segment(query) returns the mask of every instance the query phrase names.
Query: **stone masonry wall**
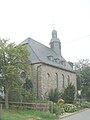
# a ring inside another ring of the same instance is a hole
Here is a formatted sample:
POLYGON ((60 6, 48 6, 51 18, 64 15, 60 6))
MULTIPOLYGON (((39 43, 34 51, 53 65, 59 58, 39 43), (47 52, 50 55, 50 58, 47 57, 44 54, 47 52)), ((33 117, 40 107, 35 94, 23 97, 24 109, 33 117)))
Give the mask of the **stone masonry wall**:
MULTIPOLYGON (((73 83, 76 88, 77 88, 76 85, 76 74, 72 72, 67 71, 51 66, 44 64, 35 64, 37 65, 32 65, 32 71, 33 75, 32 78, 35 89, 36 92, 38 97, 40 98, 41 97, 43 98, 50 90, 51 88, 55 89, 53 88, 58 88, 59 91, 63 91, 63 90, 67 85, 68 87, 68 83, 71 82, 73 83)), ((76 90, 77 92, 77 89, 76 90)))

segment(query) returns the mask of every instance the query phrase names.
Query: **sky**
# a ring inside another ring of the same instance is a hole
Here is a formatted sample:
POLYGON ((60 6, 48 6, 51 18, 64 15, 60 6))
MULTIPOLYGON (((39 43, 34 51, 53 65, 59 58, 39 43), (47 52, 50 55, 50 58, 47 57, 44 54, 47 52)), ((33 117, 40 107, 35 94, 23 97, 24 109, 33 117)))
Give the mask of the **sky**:
POLYGON ((29 37, 49 47, 49 43, 51 38, 51 33, 53 29, 57 30, 58 37, 61 41, 61 45, 62 55, 67 61, 76 62, 81 59, 90 59, 90 11, 90 0, 0 0, 0 38, 8 39, 12 42, 16 42, 14 43, 18 44, 23 41, 27 38, 29 37))

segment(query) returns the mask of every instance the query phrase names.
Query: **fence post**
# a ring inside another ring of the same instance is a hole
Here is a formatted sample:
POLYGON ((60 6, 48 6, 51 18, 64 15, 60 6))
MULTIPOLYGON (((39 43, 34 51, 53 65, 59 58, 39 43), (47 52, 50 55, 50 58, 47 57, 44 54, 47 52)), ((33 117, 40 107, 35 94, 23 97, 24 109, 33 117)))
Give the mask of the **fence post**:
POLYGON ((0 120, 2 120, 2 104, 0 104, 0 120))
POLYGON ((54 103, 50 101, 50 112, 53 113, 53 111, 54 103))

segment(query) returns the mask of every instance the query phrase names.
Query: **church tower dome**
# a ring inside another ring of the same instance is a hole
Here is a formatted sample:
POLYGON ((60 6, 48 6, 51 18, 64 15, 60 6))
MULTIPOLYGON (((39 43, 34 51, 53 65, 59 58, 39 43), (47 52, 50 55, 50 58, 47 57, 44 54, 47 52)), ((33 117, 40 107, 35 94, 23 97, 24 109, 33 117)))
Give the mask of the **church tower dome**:
POLYGON ((57 31, 56 30, 52 30, 52 37, 50 41, 50 48, 55 51, 58 56, 61 56, 61 43, 59 39, 57 37, 57 31))
POLYGON ((57 32, 58 31, 54 30, 52 32, 52 38, 57 38, 57 32))

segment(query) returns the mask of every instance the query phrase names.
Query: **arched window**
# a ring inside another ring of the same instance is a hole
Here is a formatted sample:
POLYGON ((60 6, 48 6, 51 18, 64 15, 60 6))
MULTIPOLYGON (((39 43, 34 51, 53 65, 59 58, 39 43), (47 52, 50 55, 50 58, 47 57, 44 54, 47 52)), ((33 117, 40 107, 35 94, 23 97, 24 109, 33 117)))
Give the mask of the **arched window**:
POLYGON ((27 78, 26 77, 26 75, 24 71, 22 73, 21 71, 20 77, 23 79, 27 78))
POLYGON ((67 80, 69 86, 70 83, 70 78, 69 74, 67 80))
POLYGON ((57 89, 58 89, 58 75, 59 74, 55 73, 55 77, 57 89))
POLYGON ((47 73, 48 78, 51 76, 49 75, 51 74, 47 73))
POLYGON ((47 73, 47 91, 51 90, 50 89, 50 75, 51 74, 47 73))
POLYGON ((64 89, 65 86, 64 75, 62 73, 62 86, 64 89))

